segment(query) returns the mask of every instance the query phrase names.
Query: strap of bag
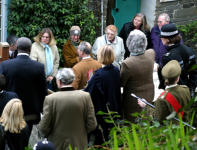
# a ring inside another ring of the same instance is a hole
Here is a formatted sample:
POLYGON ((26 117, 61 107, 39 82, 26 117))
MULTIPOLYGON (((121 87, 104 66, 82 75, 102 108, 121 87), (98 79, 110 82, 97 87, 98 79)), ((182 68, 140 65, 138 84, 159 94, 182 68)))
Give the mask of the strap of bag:
POLYGON ((181 115, 181 119, 183 117, 184 111, 179 112, 179 109, 183 108, 182 107, 177 100, 172 94, 168 92, 165 98, 170 104, 179 116, 180 113, 181 115))

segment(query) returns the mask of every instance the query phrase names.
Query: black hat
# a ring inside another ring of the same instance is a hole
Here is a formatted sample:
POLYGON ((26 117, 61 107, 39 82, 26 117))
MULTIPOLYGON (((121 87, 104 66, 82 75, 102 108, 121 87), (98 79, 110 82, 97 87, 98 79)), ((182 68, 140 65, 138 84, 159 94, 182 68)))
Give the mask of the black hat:
POLYGON ((53 143, 49 141, 46 140, 48 139, 43 139, 45 140, 41 141, 34 145, 34 146, 33 150, 56 150, 56 149, 53 143))
POLYGON ((175 24, 171 23, 170 24, 166 24, 162 26, 160 36, 162 38, 166 38, 175 36, 179 34, 178 30, 177 29, 175 24))

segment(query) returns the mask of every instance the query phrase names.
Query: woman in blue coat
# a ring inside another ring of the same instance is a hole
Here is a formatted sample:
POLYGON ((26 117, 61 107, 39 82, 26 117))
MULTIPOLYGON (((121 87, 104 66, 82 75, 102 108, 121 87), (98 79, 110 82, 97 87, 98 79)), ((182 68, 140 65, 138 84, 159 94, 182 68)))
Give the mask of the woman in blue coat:
MULTIPOLYGON (((114 51, 112 47, 108 45, 104 46, 99 49, 97 57, 98 57, 98 61, 102 64, 102 68, 97 70, 88 83, 88 85, 85 90, 86 91, 90 93, 95 109, 95 114, 99 111, 108 112, 108 108, 111 111, 120 113, 121 103, 120 81, 120 73, 119 69, 112 64, 114 60, 114 51)), ((113 126, 110 124, 105 122, 103 118, 105 116, 96 115, 98 124, 102 127, 105 140, 107 140, 110 129, 113 126)))

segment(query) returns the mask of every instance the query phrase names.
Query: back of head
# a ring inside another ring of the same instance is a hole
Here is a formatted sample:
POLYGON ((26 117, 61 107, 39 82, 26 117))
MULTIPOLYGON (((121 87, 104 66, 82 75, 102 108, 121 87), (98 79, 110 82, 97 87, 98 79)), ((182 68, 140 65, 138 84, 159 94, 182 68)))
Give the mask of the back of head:
POLYGON ((11 47, 11 45, 15 45, 18 39, 18 37, 14 35, 10 35, 6 38, 8 39, 6 40, 9 44, 11 47))
POLYGON ((82 42, 81 42, 79 46, 79 50, 84 52, 85 54, 89 55, 91 52, 91 48, 92 48, 89 42, 84 41, 82 42))
POLYGON ((5 87, 6 83, 6 79, 4 75, 2 74, 0 74, 0 90, 3 90, 5 87))
POLYGON ((138 30, 134 29, 136 30, 131 31, 127 39, 126 43, 129 51, 130 51, 131 55, 138 55, 143 54, 146 49, 147 45, 147 40, 146 36, 142 31, 138 30))
POLYGON ((56 74, 56 79, 61 81, 61 83, 63 83, 65 85, 69 85, 74 81, 75 75, 72 69, 70 68, 61 68, 63 69, 59 69, 57 75, 56 74))
POLYGON ((11 132, 12 133, 19 133, 26 125, 26 124, 23 118, 23 113, 24 115, 23 111, 22 104, 21 100, 20 100, 16 98, 15 98, 13 99, 12 99, 8 102, 4 108, 3 112, 2 113, 2 117, 1 115, 0 121, 4 127, 4 130, 7 131, 11 132))
POLYGON ((20 54, 20 52, 29 53, 31 49, 32 43, 30 39, 26 37, 22 37, 18 39, 17 42, 17 48, 19 52, 20 54))
POLYGON ((108 65, 113 63, 115 58, 114 53, 113 47, 109 45, 104 45, 106 46, 101 47, 98 51, 97 57, 98 55, 98 60, 101 64, 108 65))
POLYGON ((180 77, 181 72, 181 68, 180 65, 177 60, 172 60, 168 62, 162 69, 162 75, 165 79, 166 84, 169 85, 174 84, 174 83, 176 80, 179 75, 180 77))
POLYGON ((42 140, 44 141, 39 141, 38 143, 34 145, 33 150, 56 150, 56 149, 53 143, 49 141, 47 141, 47 139, 42 140))

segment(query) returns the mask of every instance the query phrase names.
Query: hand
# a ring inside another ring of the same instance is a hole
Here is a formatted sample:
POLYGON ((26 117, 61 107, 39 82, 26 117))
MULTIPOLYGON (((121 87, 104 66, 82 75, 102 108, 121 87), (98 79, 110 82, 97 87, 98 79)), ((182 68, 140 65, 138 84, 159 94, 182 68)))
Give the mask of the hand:
POLYGON ((46 80, 48 81, 52 81, 53 80, 53 76, 48 76, 46 80))
MULTIPOLYGON (((139 99, 138 100, 138 105, 143 108, 147 105, 139 99)), ((144 99, 143 99, 143 100, 147 101, 144 99)))

